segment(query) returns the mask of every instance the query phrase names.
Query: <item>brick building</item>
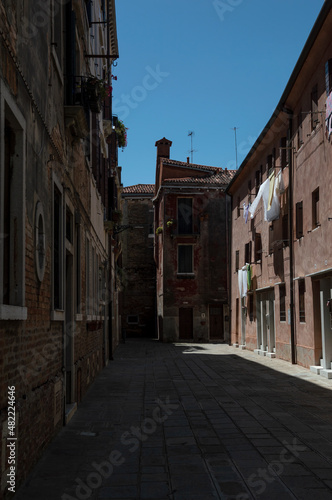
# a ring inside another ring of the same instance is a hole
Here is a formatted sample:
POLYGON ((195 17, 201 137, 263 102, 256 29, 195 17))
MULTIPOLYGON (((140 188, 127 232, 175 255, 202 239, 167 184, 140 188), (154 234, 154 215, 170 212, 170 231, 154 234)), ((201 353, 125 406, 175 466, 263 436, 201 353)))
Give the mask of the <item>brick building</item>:
POLYGON ((55 433, 71 416, 91 383, 109 359, 110 347, 118 342, 118 332, 111 328, 110 322, 113 286, 109 284, 112 262, 108 221, 112 219, 120 184, 117 162, 117 146, 123 139, 123 127, 112 120, 110 88, 112 63, 118 54, 114 0, 85 1, 81 0, 53 0, 45 5, 42 1, 30 2, 0 1, 0 152, 0 311, 1 393, 0 398, 1 420, 1 494, 6 497, 8 462, 6 456, 6 439, 8 435, 7 406, 7 386, 15 386, 16 408, 16 434, 19 451, 15 465, 17 485, 27 475, 55 433))
POLYGON ((331 377, 332 347, 331 327, 332 251, 329 243, 332 237, 331 212, 332 158, 331 134, 332 92, 332 1, 326 0, 306 43, 283 94, 271 118, 237 172, 228 189, 228 193, 232 196, 231 315, 232 320, 231 339, 233 343, 271 357, 275 356, 308 367, 327 377, 331 377), (247 291, 242 278, 248 277, 246 266, 251 265, 250 287, 247 291))
POLYGON ((159 339, 165 341, 188 340, 202 341, 227 340, 229 335, 228 282, 228 269, 229 245, 226 220, 230 212, 230 205, 225 189, 235 172, 220 168, 198 165, 187 162, 169 160, 171 142, 164 138, 156 142, 157 152, 155 195, 153 200, 155 209, 155 257, 157 269, 157 306, 159 339))
POLYGON ((154 210, 152 201, 155 186, 151 184, 140 184, 123 188, 122 193, 123 231, 121 232, 122 252, 123 288, 121 317, 122 327, 126 333, 127 337, 156 337, 156 268, 154 258, 154 210))

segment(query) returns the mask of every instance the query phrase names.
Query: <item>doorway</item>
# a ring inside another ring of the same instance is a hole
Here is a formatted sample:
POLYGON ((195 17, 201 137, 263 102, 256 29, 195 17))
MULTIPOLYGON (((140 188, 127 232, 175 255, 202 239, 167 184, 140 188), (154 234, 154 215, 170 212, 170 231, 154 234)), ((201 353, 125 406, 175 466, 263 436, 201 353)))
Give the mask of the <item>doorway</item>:
POLYGON ((194 339, 193 338, 193 308, 179 308, 179 339, 188 340, 194 339))
POLYGON ((223 314, 223 306, 209 305, 209 327, 210 339, 213 340, 213 339, 224 340, 224 330, 223 326, 224 321, 223 314))
POLYGON ((275 303, 274 298, 274 290, 270 290, 262 293, 257 293, 257 349, 263 352, 274 353, 275 351, 275 329, 274 306, 275 303))
POLYGON ((321 364, 324 369, 332 369, 332 300, 332 278, 328 277, 320 280, 320 303, 321 325, 322 347, 322 359, 321 364))
POLYGON ((73 256, 67 249, 66 256, 66 279, 65 322, 65 335, 66 343, 65 347, 66 391, 66 403, 69 404, 74 402, 75 394, 74 347, 74 341, 75 327, 73 309, 73 256))

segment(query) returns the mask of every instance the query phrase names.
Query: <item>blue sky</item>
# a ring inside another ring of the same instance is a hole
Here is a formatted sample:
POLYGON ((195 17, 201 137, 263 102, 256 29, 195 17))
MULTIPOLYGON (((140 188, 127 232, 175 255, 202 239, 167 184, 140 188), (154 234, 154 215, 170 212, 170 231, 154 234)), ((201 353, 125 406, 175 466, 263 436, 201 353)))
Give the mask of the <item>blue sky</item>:
POLYGON ((193 131, 194 163, 231 168, 235 168, 234 127, 237 127, 238 165, 242 162, 275 109, 292 71, 325 0, 116 0, 119 58, 113 72, 118 77, 113 86, 113 113, 118 115, 128 128, 128 146, 119 153, 119 164, 122 168, 122 181, 124 186, 142 183, 155 183, 156 142, 164 136, 173 142, 170 158, 185 162, 190 149, 189 131, 193 131))

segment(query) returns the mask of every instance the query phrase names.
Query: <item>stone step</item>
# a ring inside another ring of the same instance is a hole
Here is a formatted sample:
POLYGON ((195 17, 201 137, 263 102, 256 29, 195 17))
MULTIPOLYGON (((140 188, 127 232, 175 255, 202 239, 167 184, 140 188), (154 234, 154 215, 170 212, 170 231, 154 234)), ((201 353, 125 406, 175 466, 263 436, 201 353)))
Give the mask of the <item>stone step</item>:
POLYGON ((321 365, 317 366, 310 366, 310 371, 318 375, 319 375, 322 369, 323 369, 321 365))
POLYGON ((332 369, 323 369, 320 371, 320 375, 321 375, 326 378, 328 379, 332 379, 332 369))

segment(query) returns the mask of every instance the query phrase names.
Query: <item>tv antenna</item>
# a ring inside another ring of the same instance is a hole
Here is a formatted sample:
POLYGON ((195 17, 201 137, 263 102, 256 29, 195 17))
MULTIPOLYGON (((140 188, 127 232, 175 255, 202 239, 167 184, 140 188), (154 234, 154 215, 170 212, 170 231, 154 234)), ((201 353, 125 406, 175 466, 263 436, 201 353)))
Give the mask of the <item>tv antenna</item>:
POLYGON ((236 171, 238 168, 238 163, 237 146, 237 133, 238 127, 233 127, 234 132, 235 136, 235 147, 236 163, 236 171))
POLYGON ((191 154, 191 163, 193 163, 193 154, 196 150, 193 149, 193 136, 195 135, 194 131, 189 131, 187 135, 191 137, 191 149, 189 151, 191 154))

